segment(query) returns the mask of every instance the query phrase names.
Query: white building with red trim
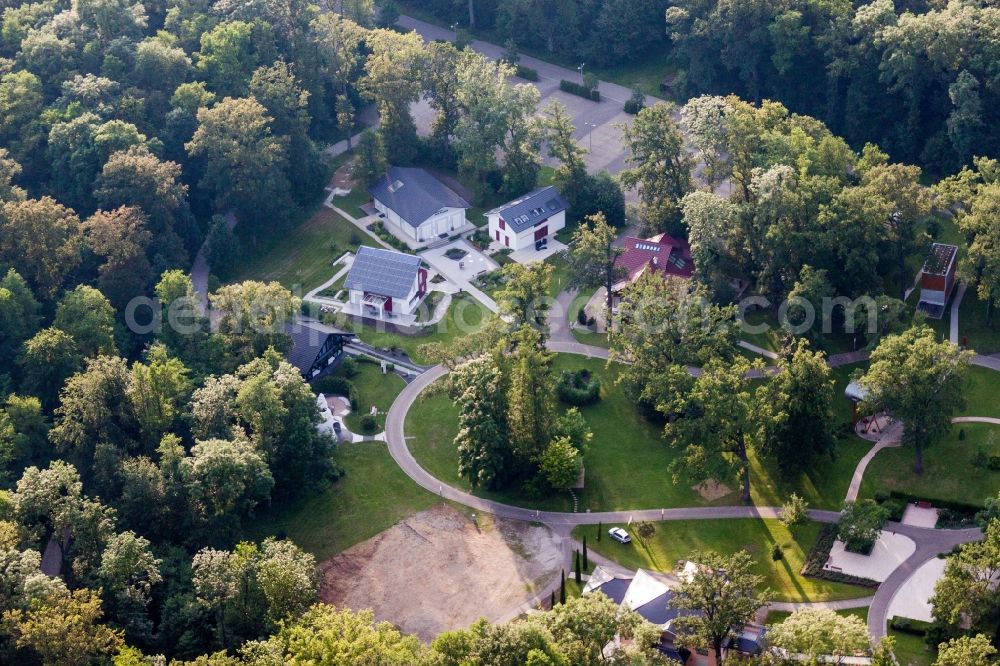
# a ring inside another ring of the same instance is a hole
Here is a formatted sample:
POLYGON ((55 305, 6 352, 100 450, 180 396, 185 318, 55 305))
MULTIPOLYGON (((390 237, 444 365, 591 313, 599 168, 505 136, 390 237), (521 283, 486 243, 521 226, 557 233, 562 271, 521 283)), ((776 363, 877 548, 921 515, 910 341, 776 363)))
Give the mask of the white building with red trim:
POLYGON ((503 248, 508 248, 515 252, 528 249, 538 249, 559 231, 565 228, 568 205, 555 188, 550 186, 536 190, 486 213, 491 241, 503 248))
POLYGON ((353 310, 366 317, 382 319, 397 317, 408 317, 414 314, 427 292, 428 272, 422 265, 421 257, 385 249, 362 246, 358 250, 345 282, 345 287, 349 292, 349 303, 353 310))

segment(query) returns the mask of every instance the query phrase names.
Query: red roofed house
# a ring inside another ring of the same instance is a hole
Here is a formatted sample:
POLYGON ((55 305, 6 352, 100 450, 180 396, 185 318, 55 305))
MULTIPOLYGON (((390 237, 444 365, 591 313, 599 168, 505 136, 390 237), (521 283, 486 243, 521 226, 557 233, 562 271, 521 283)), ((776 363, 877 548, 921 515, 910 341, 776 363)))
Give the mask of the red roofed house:
POLYGON ((617 295, 626 287, 636 281, 644 274, 651 273, 660 275, 688 279, 693 275, 694 266, 688 242, 663 234, 646 239, 627 237, 623 239, 624 252, 616 259, 616 266, 624 269, 625 277, 613 287, 613 292, 617 295))

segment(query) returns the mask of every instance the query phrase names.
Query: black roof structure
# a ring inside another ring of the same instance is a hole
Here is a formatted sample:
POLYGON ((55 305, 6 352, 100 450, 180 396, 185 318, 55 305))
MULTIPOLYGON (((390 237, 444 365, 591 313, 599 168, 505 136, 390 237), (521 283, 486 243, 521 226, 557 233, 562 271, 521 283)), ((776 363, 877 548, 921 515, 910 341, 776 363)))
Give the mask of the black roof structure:
POLYGON ((420 168, 394 166, 389 168, 388 173, 369 188, 369 193, 377 200, 392 210, 404 221, 415 228, 445 208, 469 208, 470 204, 462 197, 425 170, 420 168))

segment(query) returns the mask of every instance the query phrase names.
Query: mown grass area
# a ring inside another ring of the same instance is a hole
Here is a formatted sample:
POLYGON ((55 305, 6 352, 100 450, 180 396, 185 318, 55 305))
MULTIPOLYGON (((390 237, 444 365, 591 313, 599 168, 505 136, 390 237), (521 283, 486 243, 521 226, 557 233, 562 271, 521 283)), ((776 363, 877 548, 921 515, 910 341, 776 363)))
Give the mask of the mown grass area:
POLYGON ((457 295, 453 299, 446 315, 439 323, 425 328, 418 334, 408 335, 382 330, 375 326, 366 324, 358 324, 341 317, 334 317, 331 323, 344 329, 354 331, 362 341, 373 346, 386 349, 401 349, 416 363, 427 363, 431 361, 420 353, 420 346, 432 342, 450 343, 480 329, 491 313, 470 295, 457 295))
POLYGON ((655 533, 647 539, 639 539, 635 529, 622 525, 633 536, 632 544, 620 544, 607 537, 606 530, 614 525, 601 525, 604 532, 600 542, 595 541, 597 526, 578 526, 572 533, 578 540, 587 535, 589 548, 630 569, 644 568, 662 571, 671 571, 679 560, 688 558, 696 551, 712 551, 727 555, 745 549, 755 560, 753 571, 764 578, 764 586, 771 590, 772 600, 797 602, 848 599, 869 596, 871 591, 860 587, 804 577, 800 574, 805 558, 819 534, 820 524, 810 522, 789 530, 776 520, 748 519, 722 519, 655 522, 655 533), (776 561, 771 557, 775 546, 780 546, 783 557, 776 561))
POLYGON ((330 279, 341 267, 332 265, 334 261, 348 251, 355 252, 359 245, 376 246, 375 242, 351 223, 331 209, 320 206, 309 219, 294 229, 262 240, 256 248, 245 250, 245 256, 232 282, 247 280, 276 281, 300 296, 330 279))
POLYGON ((611 347, 606 333, 599 333, 587 330, 576 329, 572 329, 572 334, 576 341, 584 344, 596 347, 607 348, 611 347))
POLYGON ((905 633, 890 629, 888 635, 895 638, 895 654, 899 666, 931 666, 936 659, 936 651, 929 648, 926 644, 923 637, 905 633))
MULTIPOLYGON (((968 347, 981 354, 988 355, 1000 352, 1000 314, 995 307, 992 325, 987 325, 987 310, 986 303, 978 298, 973 287, 966 291, 959 310, 959 343, 967 337, 968 347)), ((950 315, 946 318, 950 322, 950 315)))
POLYGON ((349 194, 342 196, 335 196, 332 200, 332 204, 345 211, 350 215, 356 218, 360 218, 366 215, 365 211, 360 207, 369 202, 371 198, 367 190, 362 187, 354 187, 349 194))
POLYGON ((946 437, 924 451, 924 472, 920 476, 913 472, 914 452, 908 447, 883 450, 869 464, 861 489, 861 497, 872 497, 876 491, 900 491, 927 498, 955 501, 981 506, 986 498, 995 496, 1000 485, 1000 471, 989 470, 985 465, 975 464, 974 457, 981 446, 988 457, 1000 455, 1000 426, 986 424, 968 423, 953 425, 946 437), (959 436, 964 430, 964 440, 959 436))
MULTIPOLYGON (((568 260, 561 254, 554 254, 544 262, 554 267, 548 294, 553 299, 561 292, 569 287, 572 279, 572 271, 568 260)), ((570 314, 575 317, 575 310, 570 314)))
MULTIPOLYGON (((577 492, 580 510, 609 510, 704 505, 709 504, 688 485, 673 485, 668 468, 675 455, 662 439, 660 427, 643 419, 621 389, 614 382, 618 374, 617 365, 606 366, 605 361, 568 355, 557 355, 554 365, 555 372, 587 368, 602 381, 602 401, 581 409, 594 434, 593 442, 584 456, 586 489, 577 492)), ((439 479, 466 490, 471 490, 467 481, 459 476, 457 470, 457 452, 453 443, 458 427, 458 411, 445 393, 433 393, 419 398, 407 417, 406 432, 410 449, 420 464, 439 479)), ((572 510, 572 500, 568 493, 541 499, 527 497, 517 487, 502 492, 476 491, 477 495, 527 507, 563 511, 572 510)), ((735 502, 735 494, 717 501, 722 504, 735 502)))
POLYGON ((990 369, 972 365, 969 370, 966 388, 966 406, 960 415, 969 416, 995 417, 1000 418, 1000 377, 1000 373, 990 369))
POLYGON ((277 504, 268 511, 260 514, 249 531, 255 540, 272 535, 286 536, 321 561, 372 537, 410 515, 436 505, 441 500, 412 482, 394 462, 383 444, 376 443, 340 445, 333 458, 346 471, 346 475, 323 491, 294 502, 277 504))
MULTIPOLYGON (((405 386, 404 380, 392 371, 382 375, 380 363, 359 362, 357 366, 358 372, 355 376, 348 378, 355 387, 358 393, 358 410, 347 415, 345 422, 349 430, 362 434, 361 417, 369 412, 372 406, 376 408, 378 415, 379 431, 384 425, 385 416, 393 402, 405 386)), ((342 367, 337 370, 338 375, 346 377, 342 367)))

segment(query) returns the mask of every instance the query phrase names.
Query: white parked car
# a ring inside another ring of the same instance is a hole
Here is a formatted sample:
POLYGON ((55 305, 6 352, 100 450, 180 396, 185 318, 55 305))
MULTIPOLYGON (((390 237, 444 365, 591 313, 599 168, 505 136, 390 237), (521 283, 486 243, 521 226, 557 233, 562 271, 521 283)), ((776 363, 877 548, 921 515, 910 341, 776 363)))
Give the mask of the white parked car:
POLYGON ((631 543, 631 538, 627 531, 619 527, 612 527, 608 531, 609 536, 616 541, 623 544, 631 543))

